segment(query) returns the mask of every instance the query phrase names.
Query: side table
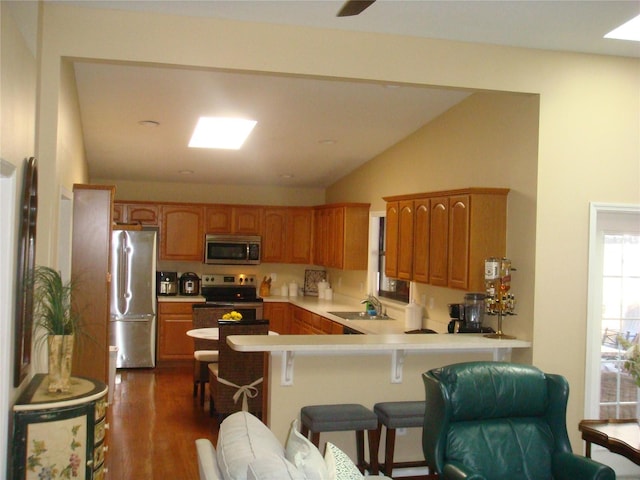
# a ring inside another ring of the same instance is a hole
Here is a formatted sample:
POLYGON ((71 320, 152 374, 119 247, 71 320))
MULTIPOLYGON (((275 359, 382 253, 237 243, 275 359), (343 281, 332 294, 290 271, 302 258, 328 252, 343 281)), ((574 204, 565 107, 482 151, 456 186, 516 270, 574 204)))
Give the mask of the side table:
POLYGON ((105 438, 108 387, 100 381, 82 377, 71 377, 71 391, 67 393, 49 393, 47 388, 48 382, 48 374, 36 374, 13 408, 12 465, 12 478, 22 480, 37 480, 43 478, 66 478, 103 480, 105 475, 104 461, 106 449, 105 438))
POLYGON ((586 456, 591 459, 591 443, 603 446, 612 452, 622 455, 640 466, 640 426, 636 419, 610 419, 608 420, 582 420, 579 424, 579 429, 582 433, 582 438, 586 443, 586 456))

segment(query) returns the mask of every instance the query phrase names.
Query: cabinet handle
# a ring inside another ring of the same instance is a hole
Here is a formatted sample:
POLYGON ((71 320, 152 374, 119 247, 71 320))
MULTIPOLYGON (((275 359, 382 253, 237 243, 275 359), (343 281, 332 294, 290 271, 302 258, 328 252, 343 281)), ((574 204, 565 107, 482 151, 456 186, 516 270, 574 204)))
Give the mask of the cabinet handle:
POLYGON ((110 427, 109 423, 105 423, 104 427, 105 429, 106 430, 110 428, 110 427))
POLYGON ((108 445, 104 445, 103 447, 103 451, 106 453, 107 452, 109 448, 108 445))
POLYGON ((92 467, 93 467, 94 462, 92 461, 94 460, 88 460, 87 462, 87 466, 92 467))

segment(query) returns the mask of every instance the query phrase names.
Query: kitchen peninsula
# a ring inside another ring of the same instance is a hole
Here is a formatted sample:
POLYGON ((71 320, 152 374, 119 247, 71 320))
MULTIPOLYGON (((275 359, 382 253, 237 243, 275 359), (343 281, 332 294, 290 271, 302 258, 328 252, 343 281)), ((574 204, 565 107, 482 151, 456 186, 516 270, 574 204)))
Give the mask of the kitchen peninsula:
MULTIPOLYGON (((234 336, 227 339, 232 348, 242 351, 263 351, 269 353, 269 364, 267 422, 278 438, 284 442, 292 420, 303 406, 312 404, 359 403, 371 408, 375 403, 385 401, 420 400, 425 397, 421 375, 429 369, 452 363, 476 360, 509 360, 513 349, 531 349, 531 342, 517 339, 491 339, 478 334, 404 334, 404 319, 390 320, 344 320, 329 313, 345 307, 349 310, 357 310, 352 303, 330 302, 308 297, 288 298, 289 303, 308 309, 317 314, 361 331, 367 335, 284 335, 269 337, 234 336)), ((396 450, 399 461, 408 461, 421 457, 421 438, 417 429, 410 429, 406 434, 398 437, 396 450)), ((352 455, 356 455, 352 435, 347 432, 332 432, 322 434, 321 442, 332 441, 352 455)), ((268 298, 266 304, 278 298, 268 298)))

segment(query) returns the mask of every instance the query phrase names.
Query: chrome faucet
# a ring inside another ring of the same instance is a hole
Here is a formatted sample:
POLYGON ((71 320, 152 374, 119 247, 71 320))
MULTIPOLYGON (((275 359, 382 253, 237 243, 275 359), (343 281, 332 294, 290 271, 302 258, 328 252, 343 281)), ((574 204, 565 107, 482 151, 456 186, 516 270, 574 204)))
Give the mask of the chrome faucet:
POLYGON ((381 316, 385 315, 383 312, 383 306, 379 299, 373 295, 369 294, 367 298, 361 301, 361 304, 366 304, 368 303, 372 305, 376 312, 376 315, 381 316))

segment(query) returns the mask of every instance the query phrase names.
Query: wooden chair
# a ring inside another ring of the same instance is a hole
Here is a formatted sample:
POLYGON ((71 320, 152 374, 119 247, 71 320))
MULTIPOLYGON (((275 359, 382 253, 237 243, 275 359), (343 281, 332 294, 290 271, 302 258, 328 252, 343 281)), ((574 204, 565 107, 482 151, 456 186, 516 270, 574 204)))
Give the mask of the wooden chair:
POLYGON ((252 413, 261 418, 263 411, 263 392, 266 383, 265 372, 265 352, 241 352, 233 350, 227 343, 227 337, 233 335, 267 335, 269 330, 269 320, 254 320, 232 321, 218 320, 219 336, 219 360, 217 364, 211 363, 209 368, 210 414, 216 413, 222 417, 238 411, 245 410, 252 413))
MULTIPOLYGON (((205 386, 209 379, 209 373, 208 368, 209 364, 217 362, 219 357, 218 346, 219 342, 214 340, 209 340, 194 338, 194 384, 193 395, 195 398, 198 394, 198 389, 200 389, 200 404, 204 406, 205 396, 205 386)), ((194 308, 192 315, 192 323, 194 329, 203 328, 213 328, 217 327, 217 319, 213 317, 209 309, 194 308)))

